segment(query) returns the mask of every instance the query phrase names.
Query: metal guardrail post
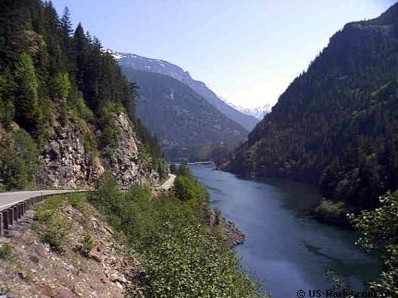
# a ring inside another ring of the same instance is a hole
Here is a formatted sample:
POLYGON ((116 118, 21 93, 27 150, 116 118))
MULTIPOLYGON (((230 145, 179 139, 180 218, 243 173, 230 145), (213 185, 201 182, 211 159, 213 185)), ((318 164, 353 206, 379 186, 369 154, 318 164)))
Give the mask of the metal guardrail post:
POLYGON ((26 199, 26 210, 30 210, 31 208, 32 203, 31 205, 32 199, 28 199, 27 201, 26 199))
POLYGON ((13 214, 13 208, 9 208, 8 210, 7 208, 8 213, 9 225, 13 225, 13 217, 14 219, 13 214))
POLYGON ((22 215, 22 205, 20 202, 17 206, 18 214, 18 220, 21 219, 22 215))
POLYGON ((18 219, 18 207, 16 206, 11 207, 13 208, 13 217, 14 215, 13 220, 16 222, 18 219))
POLYGON ((3 229, 4 231, 3 224, 3 214, 4 213, 0 212, 0 237, 4 236, 3 235, 3 229))
POLYGON ((9 217, 8 212, 7 210, 3 210, 2 212, 3 218, 3 229, 8 229, 9 225, 9 217))

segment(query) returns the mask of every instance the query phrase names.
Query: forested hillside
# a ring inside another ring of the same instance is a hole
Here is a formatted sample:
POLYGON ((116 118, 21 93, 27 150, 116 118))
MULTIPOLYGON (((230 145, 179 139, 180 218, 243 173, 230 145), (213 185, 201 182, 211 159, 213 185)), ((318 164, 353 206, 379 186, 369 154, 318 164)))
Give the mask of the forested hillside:
POLYGON ((247 142, 236 151, 226 166, 230 171, 244 175, 273 176, 289 177, 319 185, 322 194, 325 198, 338 202, 343 202, 346 208, 354 209, 373 208, 378 205, 378 197, 388 190, 395 190, 398 185, 398 69, 397 65, 398 53, 398 3, 377 18, 372 20, 350 23, 332 37, 328 45, 310 65, 307 71, 299 75, 280 97, 278 102, 250 134, 247 142))
POLYGON ((136 70, 130 67, 122 66, 123 72, 130 81, 136 83, 138 87, 137 96, 137 114, 149 130, 158 137, 161 145, 168 159, 173 160, 180 158, 185 158, 191 161, 205 160, 212 158, 216 159, 230 151, 241 142, 245 141, 247 133, 242 127, 228 118, 211 105, 201 96, 184 84, 168 76, 149 72, 136 70))
POLYGON ((156 178, 153 168, 163 175, 163 163, 159 147, 141 124, 135 117, 135 107, 134 88, 123 76, 114 58, 103 50, 99 40, 85 32, 80 23, 75 30, 71 27, 68 9, 60 19, 51 3, 37 0, 5 0, 0 2, 0 174, 2 186, 7 189, 33 187, 38 183, 61 187, 77 187, 93 185, 94 181, 107 169, 125 186, 131 183, 149 181, 156 178))
POLYGON ((168 76, 177 80, 189 87, 203 98, 225 116, 234 122, 242 126, 246 130, 250 132, 258 122, 257 118, 251 115, 250 116, 222 100, 211 90, 207 87, 205 83, 193 79, 187 71, 185 71, 180 67, 169 62, 161 60, 143 57, 133 54, 112 52, 115 58, 116 58, 121 66, 149 72, 156 73, 168 76))

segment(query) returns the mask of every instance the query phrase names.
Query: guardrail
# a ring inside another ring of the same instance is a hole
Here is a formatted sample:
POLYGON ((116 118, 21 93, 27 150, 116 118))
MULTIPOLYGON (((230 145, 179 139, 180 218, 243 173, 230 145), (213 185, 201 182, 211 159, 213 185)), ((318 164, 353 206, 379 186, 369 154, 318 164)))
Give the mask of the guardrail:
POLYGON ((48 190, 44 190, 39 192, 31 197, 25 198, 2 206, 0 206, 0 237, 4 236, 6 230, 10 229, 16 222, 22 218, 26 211, 31 209, 37 204, 42 201, 47 197, 52 195, 61 194, 73 193, 78 192, 84 192, 84 190, 53 190, 55 191, 48 190))
POLYGON ((4 231, 7 230, 19 220, 20 220, 27 210, 32 209, 33 206, 45 199, 45 196, 41 195, 40 196, 34 197, 29 198, 21 202, 17 202, 11 205, 0 211, 0 237, 4 235, 4 231))

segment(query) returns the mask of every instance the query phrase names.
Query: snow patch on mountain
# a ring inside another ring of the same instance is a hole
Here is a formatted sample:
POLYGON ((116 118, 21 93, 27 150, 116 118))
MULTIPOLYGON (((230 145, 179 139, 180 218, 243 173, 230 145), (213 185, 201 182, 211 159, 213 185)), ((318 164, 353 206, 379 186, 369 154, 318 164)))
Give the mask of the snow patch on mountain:
POLYGON ((128 67, 138 70, 157 73, 171 77, 183 83, 192 89, 208 101, 212 105, 222 113, 235 122, 239 124, 248 131, 251 131, 258 122, 257 118, 249 114, 238 111, 222 100, 211 90, 203 82, 193 79, 187 71, 176 65, 163 60, 143 57, 134 54, 115 52, 108 49, 108 53, 112 54, 121 66, 128 67))
POLYGON ((248 108, 233 104, 223 99, 227 104, 231 106, 235 109, 247 115, 252 116, 256 118, 261 121, 264 117, 267 114, 271 111, 271 107, 269 104, 265 104, 265 105, 252 108, 248 108))

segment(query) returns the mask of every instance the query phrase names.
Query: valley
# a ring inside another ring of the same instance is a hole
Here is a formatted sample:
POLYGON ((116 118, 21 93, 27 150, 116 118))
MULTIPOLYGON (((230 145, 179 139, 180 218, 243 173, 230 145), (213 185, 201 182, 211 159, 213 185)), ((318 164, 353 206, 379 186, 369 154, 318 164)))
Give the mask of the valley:
MULTIPOLYGON (((303 54, 316 38, 299 49, 287 45, 310 37, 310 30, 326 37, 320 26, 299 32, 295 30, 319 15, 299 10, 326 12, 315 3, 302 3, 295 9, 284 9, 279 2, 231 3, 218 11, 204 1, 199 3, 174 1, 162 6, 156 1, 79 1, 5 0, 0 3, 0 251, 0 297, 8 297, 258 297, 324 297, 343 292, 395 297, 398 289, 398 3, 394 2, 380 14, 364 20, 352 19, 332 35, 326 45, 301 73, 294 70, 303 54), (28 210, 14 204, 39 193, 54 194, 42 200, 33 200, 28 210), (296 77, 283 89, 280 82, 293 71, 296 77), (198 81, 187 69, 217 82, 198 81), (149 58, 139 55, 145 47, 150 58, 159 53, 166 59, 149 58), (77 11, 74 17, 64 4, 69 4, 77 11), (270 96, 278 90, 282 90, 276 101, 270 96), (217 93, 230 95, 232 104, 217 93), (183 27, 185 33, 173 34, 183 27)), ((329 7, 330 17, 321 19, 325 26, 342 14, 337 5, 329 7)), ((352 16, 364 7, 351 8, 344 3, 352 16)), ((214 7, 226 5, 221 1, 214 1, 214 7)))

